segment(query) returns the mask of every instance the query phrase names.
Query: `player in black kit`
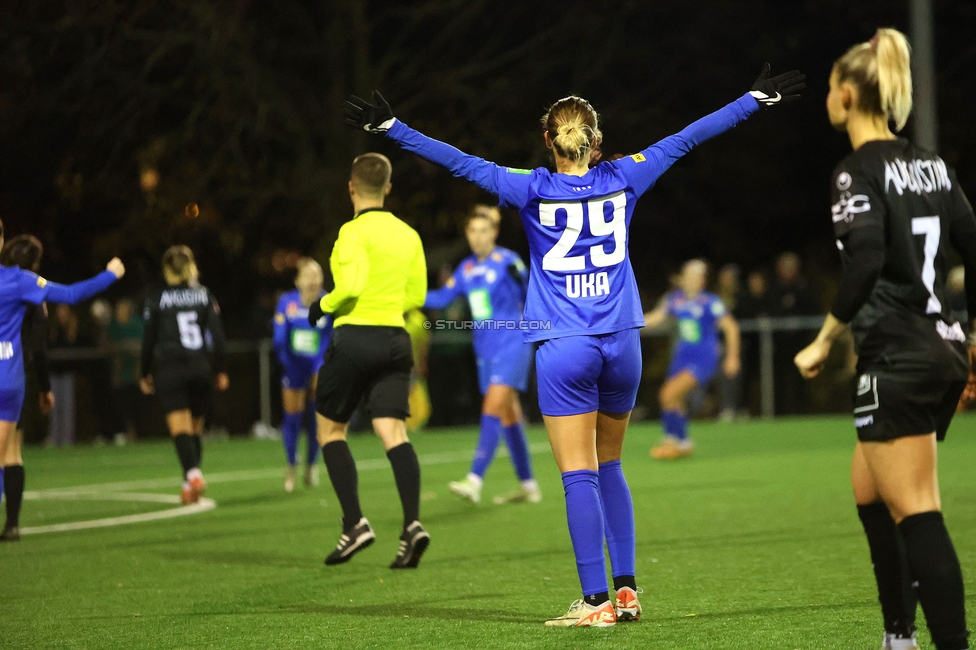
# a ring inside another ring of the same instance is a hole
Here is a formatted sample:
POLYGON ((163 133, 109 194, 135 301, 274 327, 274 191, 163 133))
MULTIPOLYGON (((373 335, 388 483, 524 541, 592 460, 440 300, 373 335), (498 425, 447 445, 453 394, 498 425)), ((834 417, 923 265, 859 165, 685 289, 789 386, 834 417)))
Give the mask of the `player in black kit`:
POLYGON ((214 386, 221 391, 228 389, 229 381, 225 369, 225 338, 217 301, 208 289, 197 282, 197 269, 192 251, 187 246, 173 246, 164 253, 162 264, 164 278, 168 286, 147 299, 144 315, 146 321, 142 351, 140 387, 145 394, 157 394, 183 470, 184 479, 182 498, 184 505, 196 502, 205 490, 206 484, 200 469, 202 446, 200 437, 214 386), (153 357, 157 365, 153 373, 153 357))
POLYGON ((959 561, 943 521, 938 484, 936 442, 944 438, 970 374, 970 360, 976 356, 976 347, 966 347, 963 327, 951 319, 945 289, 950 244, 961 256, 966 269, 966 295, 971 314, 976 313, 976 217, 953 172, 938 156, 894 135, 888 124, 903 128, 911 109, 911 79, 908 41, 895 29, 880 29, 871 41, 854 46, 834 64, 826 107, 832 124, 849 135, 854 151, 840 163, 833 174, 833 222, 844 269, 836 301, 815 341, 796 356, 796 365, 806 378, 816 376, 822 368, 833 341, 849 322, 859 354, 854 416, 858 439, 852 465, 852 483, 859 514, 868 540, 885 626, 884 648, 917 648, 914 632, 916 603, 920 603, 937 650, 969 649, 965 615, 964 586, 959 561))

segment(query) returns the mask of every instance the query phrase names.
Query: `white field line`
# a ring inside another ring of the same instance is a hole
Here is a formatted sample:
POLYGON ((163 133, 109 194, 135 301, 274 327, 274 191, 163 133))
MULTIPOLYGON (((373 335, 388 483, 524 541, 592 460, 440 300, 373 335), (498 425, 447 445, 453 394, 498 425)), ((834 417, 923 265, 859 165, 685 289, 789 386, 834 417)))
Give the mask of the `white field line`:
MULTIPOLYGON (((173 488, 182 484, 178 477, 109 483, 25 492, 23 497, 28 500, 88 500, 142 502, 174 504, 179 507, 152 512, 43 526, 22 527, 19 532, 26 535, 80 530, 123 525, 183 516, 213 510, 218 505, 210 498, 201 498, 196 504, 181 506, 181 496, 174 494, 142 493, 133 490, 173 488)), ((278 479, 281 475, 281 468, 269 468, 207 474, 207 484, 259 480, 278 479)), ((419 459, 421 466, 427 466, 462 462, 471 458, 471 451, 421 455, 419 459)), ((390 466, 386 458, 377 458, 357 462, 357 471, 372 471, 390 466)), ((530 444, 530 454, 542 453, 549 450, 548 443, 530 444)), ((498 450, 497 457, 508 457, 508 450, 504 448, 498 450)))

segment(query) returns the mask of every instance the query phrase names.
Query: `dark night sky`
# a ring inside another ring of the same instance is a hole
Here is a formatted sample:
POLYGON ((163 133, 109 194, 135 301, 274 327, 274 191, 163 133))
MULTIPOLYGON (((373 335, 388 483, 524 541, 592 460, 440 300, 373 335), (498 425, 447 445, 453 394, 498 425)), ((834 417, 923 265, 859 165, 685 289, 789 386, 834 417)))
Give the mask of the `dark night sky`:
MULTIPOLYGON (((381 88, 399 118, 430 135, 500 163, 521 167, 547 164, 537 121, 549 103, 572 92, 588 98, 602 115, 605 155, 638 151, 747 91, 765 60, 779 70, 798 67, 809 76, 804 102, 762 114, 693 152, 668 172, 636 209, 629 248, 639 282, 650 297, 664 289, 667 273, 689 256, 759 267, 787 248, 801 252, 815 277, 827 277, 836 270, 829 215, 828 175, 850 145, 828 126, 823 106, 831 63, 851 44, 868 39, 879 25, 908 30, 907 0, 838 0, 651 2, 490 2, 477 0, 272 2, 162 1, 97 4, 15 0, 0 7, 0 214, 10 231, 39 234, 50 249, 44 272, 62 281, 91 273, 113 253, 120 253, 133 270, 121 291, 134 292, 155 279, 159 255, 172 242, 190 243, 198 252, 205 281, 221 296, 232 321, 245 322, 259 292, 287 284, 287 276, 270 272, 273 250, 284 246, 326 260, 339 225, 351 215, 343 184, 352 155, 371 148, 388 153, 395 163, 393 209, 420 229, 435 263, 449 256, 442 243, 458 233, 458 220, 472 202, 484 198, 477 189, 375 138, 343 128, 338 107, 346 93, 381 88), (158 169, 161 185, 149 196, 139 188, 140 169, 158 169), (199 203, 201 216, 191 221, 183 215, 186 203, 199 203)), ((964 189, 976 194, 976 137, 969 122, 976 96, 976 4, 963 0, 935 2, 941 155, 958 170, 964 189)), ((517 218, 507 214, 503 242, 524 251, 517 218)))

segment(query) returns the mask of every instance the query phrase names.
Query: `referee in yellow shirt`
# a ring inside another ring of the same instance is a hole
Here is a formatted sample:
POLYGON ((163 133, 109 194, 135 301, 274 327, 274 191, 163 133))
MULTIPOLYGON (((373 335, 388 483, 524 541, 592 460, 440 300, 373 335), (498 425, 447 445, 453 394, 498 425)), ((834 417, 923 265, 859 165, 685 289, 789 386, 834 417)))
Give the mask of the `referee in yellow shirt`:
POLYGON ((431 539, 419 522, 420 470, 417 456, 408 438, 404 420, 409 416, 408 400, 411 368, 413 364, 411 343, 404 326, 404 313, 423 305, 427 288, 426 260, 418 233, 383 207, 391 188, 392 163, 383 155, 369 152, 354 159, 348 188, 355 212, 353 219, 341 227, 330 261, 335 289, 310 308, 309 321, 315 323, 325 314, 333 314, 334 332, 318 377, 317 398, 318 438, 327 470, 343 511, 343 531, 336 549, 324 560, 327 565, 344 563, 375 540, 375 534, 360 508, 356 466, 347 443, 347 423, 360 401, 365 399, 375 432, 381 440, 391 463, 405 518, 398 553, 390 568, 415 568, 431 539))

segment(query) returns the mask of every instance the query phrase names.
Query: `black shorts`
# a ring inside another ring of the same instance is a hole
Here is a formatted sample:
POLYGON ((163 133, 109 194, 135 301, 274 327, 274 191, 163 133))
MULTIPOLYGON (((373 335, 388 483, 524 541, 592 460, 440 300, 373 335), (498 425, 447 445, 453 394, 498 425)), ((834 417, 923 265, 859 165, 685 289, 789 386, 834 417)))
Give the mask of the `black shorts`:
POLYGON ((935 432, 939 441, 944 440, 966 382, 958 380, 928 381, 918 381, 897 373, 867 371, 858 377, 854 398, 854 416, 858 439, 863 442, 881 442, 903 437, 928 434, 935 432))
POLYGON ((325 354, 324 363, 319 372, 317 391, 317 411, 325 417, 340 423, 347 423, 361 400, 365 399, 372 418, 387 417, 406 419, 409 415, 408 397, 411 371, 413 364, 412 349, 409 337, 405 329, 397 327, 344 325, 336 328, 325 354))
POLYGON ((165 414, 188 409, 193 417, 203 417, 207 412, 211 404, 213 393, 213 377, 211 369, 204 365, 175 365, 171 366, 160 364, 153 377, 156 395, 165 414))

